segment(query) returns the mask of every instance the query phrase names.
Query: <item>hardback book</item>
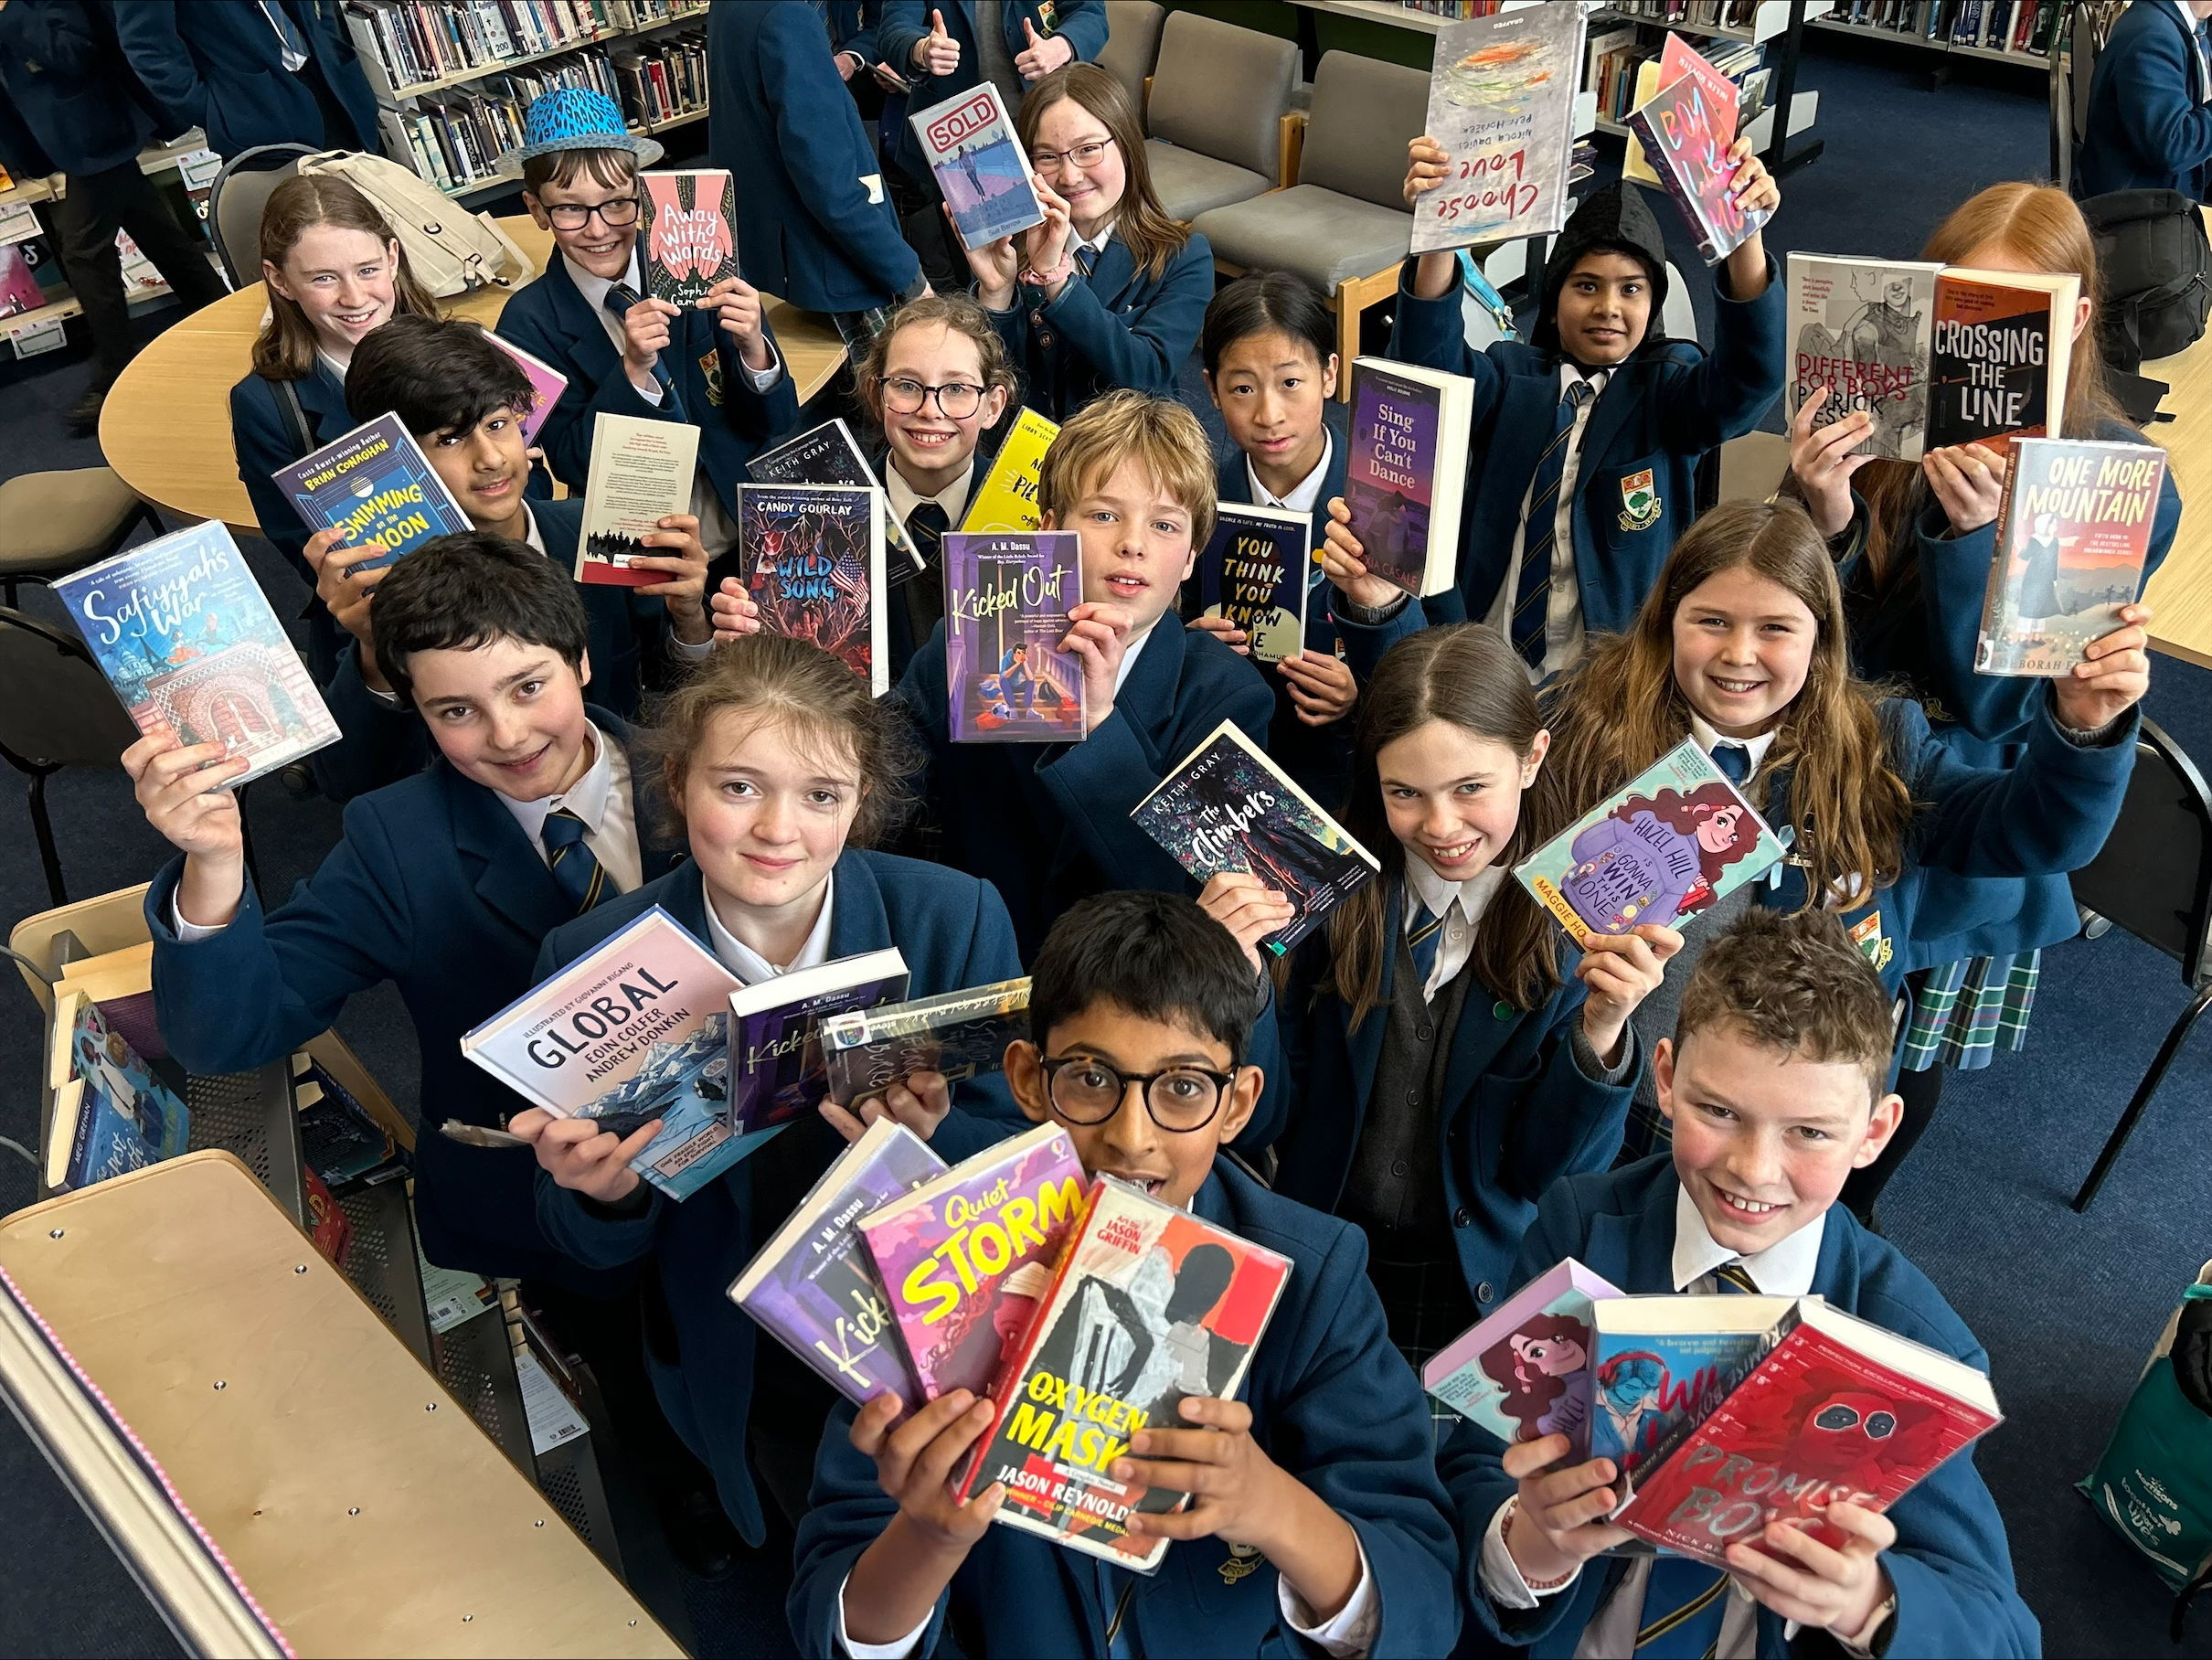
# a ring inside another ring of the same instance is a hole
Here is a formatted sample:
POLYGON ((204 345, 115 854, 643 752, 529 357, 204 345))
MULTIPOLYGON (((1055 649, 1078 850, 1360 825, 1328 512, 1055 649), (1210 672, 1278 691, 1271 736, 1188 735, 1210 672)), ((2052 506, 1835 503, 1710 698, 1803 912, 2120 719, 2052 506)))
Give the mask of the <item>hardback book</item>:
POLYGON ((1873 261, 1792 251, 1787 255, 1787 307, 1791 360, 1784 384, 1785 420, 1792 423, 1806 402, 1816 403, 1815 429, 1856 412, 1866 411, 1874 422, 1866 439, 1853 452, 1917 462, 1925 452, 1936 277, 1942 267, 1937 262, 1873 261))
POLYGON ((886 1295, 857 1229, 860 1217, 944 1173, 943 1161, 909 1129, 887 1118, 876 1122, 834 1162, 728 1290, 731 1300, 840 1392, 860 1404, 889 1389, 912 1411, 925 1403, 906 1362, 886 1295))
POLYGON ((2164 450, 2154 445, 2024 437, 2015 440, 1996 533, 1974 669, 1992 676, 2063 677, 2080 661, 2087 644, 2119 626, 2118 612, 2137 599, 2166 464, 2164 450))
POLYGON ((2062 426, 2079 280, 2076 274, 1978 271, 1953 267, 1941 272, 1934 288, 1928 447, 1982 443, 2004 454, 2016 438, 2048 436, 2062 426))
POLYGON ((1286 509, 1220 503, 1214 531, 1198 560, 1196 577, 1201 616, 1225 618, 1245 632, 1252 661, 1275 664, 1298 654, 1303 645, 1313 548, 1312 516, 1286 509))
POLYGON ((1588 1460, 1591 1406, 1592 1304, 1623 1293, 1571 1257, 1534 1280, 1473 1327, 1432 1357, 1420 1369, 1427 1392, 1505 1442, 1532 1442, 1557 1433, 1568 1435, 1573 1448, 1563 1463, 1575 1465, 1588 1460))
POLYGON ((639 174, 651 218, 642 229, 643 277, 649 295, 686 308, 694 304, 720 282, 741 275, 735 238, 736 209, 733 176, 724 170, 647 171, 639 174))
POLYGON ((1442 25, 1437 31, 1424 131, 1444 147, 1450 167, 1445 180, 1415 205, 1411 248, 1417 253, 1558 232, 1567 218, 1573 125, 1586 27, 1582 6, 1546 5, 1442 25))
POLYGON ((1087 733, 1084 681, 1079 658, 1058 648, 1069 627, 1069 612, 1083 600, 1080 539, 1075 531, 948 533, 943 539, 946 674, 950 732, 953 742, 1050 742, 1080 740, 1087 733))
POLYGON ((665 571, 633 569, 628 561, 636 557, 668 557, 670 548, 646 545, 641 538, 658 530, 661 517, 690 513, 700 429, 687 423, 599 413, 595 418, 575 575, 579 582, 653 586, 671 580, 665 571))
MULTIPOLYGON (((745 469, 755 484, 840 484, 880 488, 880 484, 843 419, 832 419, 750 460, 745 469)), ((893 586, 926 569, 926 563, 887 502, 883 515, 886 542, 895 558, 890 559, 888 579, 893 586)))
POLYGON ((352 548, 374 542, 383 546, 384 554, 354 569, 379 569, 421 543, 446 534, 465 534, 474 527, 398 416, 388 413, 357 428, 271 476, 292 501, 303 522, 315 532, 336 527, 344 533, 340 546, 352 548))
POLYGON ((1296 908, 1291 920, 1260 943, 1280 956, 1310 932, 1337 903, 1380 873, 1377 861, 1233 722, 1225 720, 1133 810, 1131 818, 1201 884, 1218 871, 1248 871, 1284 896, 1296 908))
POLYGON ((486 330, 484 336, 519 364, 530 380, 535 396, 531 409, 521 413, 521 433, 526 445, 535 444, 537 436, 569 383, 566 377, 549 365, 495 333, 486 330))
POLYGON ((103 1024, 96 1005, 79 994, 58 999, 53 1015, 58 1077, 50 1071, 48 1082, 58 1087, 47 1149, 46 1186, 55 1192, 73 1190, 183 1154, 188 1145, 190 1115, 185 1102, 148 1068, 127 1042, 103 1024))
POLYGON ((1026 977, 900 1003, 887 1003, 825 1018, 819 1030, 831 1101, 852 1109, 883 1096, 895 1083, 920 1071, 937 1071, 952 1083, 1002 1070, 1007 1043, 1028 1035, 1027 1014, 1030 981, 1026 977))
POLYGON ((1168 1515, 1183 1509, 1190 1495, 1174 1489, 1122 1484, 1110 1474, 1138 1429, 1185 1427, 1178 1406, 1186 1398, 1235 1398, 1291 1272, 1291 1261, 1122 1182, 1107 1178, 1091 1185, 1084 1218, 1072 1236, 1037 1316, 992 1391, 993 1421, 953 1490, 961 1497, 1002 1481, 1008 1495, 995 1519, 1136 1571, 1156 1570, 1170 1541, 1127 1533, 1128 1514, 1168 1515))
POLYGON ((1736 99, 1732 83, 1724 98, 1710 88, 1714 78, 1687 73, 1662 89, 1630 114, 1626 122, 1643 146, 1647 158, 1692 229, 1701 257, 1710 265, 1718 263, 1759 231, 1771 216, 1766 208, 1745 210, 1731 197, 1739 171, 1727 158, 1735 137, 1736 99))
POLYGON ((1044 221, 1043 206, 1031 182, 1031 169, 996 87, 987 79, 952 98, 909 116, 964 249, 973 250, 1044 221))
POLYGON ((1043 458, 1058 432, 1058 424, 1024 407, 1005 437, 982 484, 975 488, 960 528, 967 533, 1038 531, 1042 520, 1037 494, 1043 458))
POLYGON ((1621 936, 1645 923, 1676 929, 1698 912, 1771 869, 1784 855, 1783 846, 1734 783, 1722 774, 1693 738, 1686 740, 1515 867, 1515 875, 1580 945, 1595 934, 1621 936))
POLYGON ((739 544, 747 587, 764 631, 808 642, 838 657, 880 696, 889 689, 883 495, 873 487, 838 484, 744 485, 739 487, 739 544))
POLYGON ((138 546, 56 580, 51 585, 141 733, 171 732, 186 746, 220 741, 229 759, 247 758, 251 766, 228 786, 236 788, 336 741, 341 734, 226 526, 210 520, 138 546))
POLYGON ((1808 1296, 1784 1316, 1772 1349, 1663 1459, 1653 1459, 1637 1473, 1632 1495, 1612 1521, 1654 1545, 1724 1568, 1729 1544, 1757 1543, 1769 1522, 1797 1522, 1822 1542, 1839 1548, 1845 1536, 1824 1517, 1826 1506, 1838 1501, 1885 1512, 1920 1479, 2003 1420, 1987 1376, 1973 1367, 1808 1296))
POLYGON ((733 1128, 743 1134, 785 1123, 819 1104, 831 1091, 818 1028, 824 1018, 905 997, 909 971, 901 952, 893 947, 835 960, 734 990, 729 998, 732 1062, 728 1117, 733 1128))
POLYGON ((1452 588, 1457 576, 1460 518, 1466 475, 1473 383, 1468 378, 1392 360, 1361 356, 1352 364, 1352 413, 1345 499, 1367 572, 1420 597, 1452 588))
POLYGON ((1087 1178, 1066 1131, 1048 1123, 994 1146, 862 1218, 858 1225, 885 1291, 916 1383, 931 1400, 959 1388, 985 1396, 1005 1356, 1024 1336, 1067 1238, 1082 1216, 1087 1178))
POLYGON ((1612 1459, 1632 1486, 1643 1468, 1656 1468, 1779 1340, 1781 1325, 1799 1300, 1746 1294, 1701 1296, 1626 1296, 1593 1302, 1592 1402, 1589 1457, 1612 1459))

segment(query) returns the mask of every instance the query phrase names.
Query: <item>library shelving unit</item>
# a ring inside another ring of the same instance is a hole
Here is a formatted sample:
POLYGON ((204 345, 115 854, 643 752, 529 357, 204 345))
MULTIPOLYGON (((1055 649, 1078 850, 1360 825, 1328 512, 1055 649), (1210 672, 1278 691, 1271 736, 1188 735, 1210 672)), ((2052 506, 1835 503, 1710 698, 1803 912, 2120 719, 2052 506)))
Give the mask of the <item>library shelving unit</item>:
POLYGON ((1931 55, 1984 59, 2042 71, 2048 69, 2047 45, 2052 20, 2069 9, 2063 0, 1838 0, 1829 14, 1814 21, 1815 27, 1867 39, 1898 44, 1931 55))

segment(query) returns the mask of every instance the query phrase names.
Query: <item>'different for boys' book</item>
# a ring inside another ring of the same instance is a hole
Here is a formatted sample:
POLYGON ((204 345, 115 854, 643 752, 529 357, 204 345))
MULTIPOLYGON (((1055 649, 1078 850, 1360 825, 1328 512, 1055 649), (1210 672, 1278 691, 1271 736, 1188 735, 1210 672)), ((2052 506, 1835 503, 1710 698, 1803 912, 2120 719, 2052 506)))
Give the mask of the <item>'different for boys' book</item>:
POLYGON ((1225 618, 1246 633, 1252 661, 1271 664, 1297 654, 1303 647, 1312 558, 1312 518, 1309 514, 1266 506, 1220 504, 1212 537, 1199 558, 1196 573, 1200 616, 1225 618))
POLYGON ((639 176, 652 218, 642 229, 644 281, 650 296, 686 308, 704 297, 718 282, 741 275, 735 242, 735 192, 732 174, 719 170, 642 172, 639 176))
POLYGON ((739 486, 739 545, 747 589, 764 631, 813 644, 845 663, 879 697, 889 686, 883 495, 877 488, 845 485, 746 485, 739 486))
POLYGON ((823 1019, 818 1033, 832 1101, 852 1110, 884 1096, 894 1084, 919 1072, 934 1070, 952 1083, 1002 1070, 1007 1044, 1028 1036, 1027 1011, 1031 981, 1025 977, 902 1003, 888 1003, 823 1019))
MULTIPOLYGON (((833 419, 750 459, 745 469, 755 484, 837 484, 880 488, 880 484, 843 419, 833 419)), ((888 559, 888 580, 893 586, 926 569, 926 564, 896 515, 888 511, 888 503, 883 516, 886 542, 895 558, 888 559)))
POLYGON ((1058 647, 1069 628, 1069 612, 1082 600, 1080 538, 1075 531, 947 535, 943 539, 948 723, 952 742, 1050 742, 1080 740, 1086 736, 1085 689, 1079 660, 1058 647))
POLYGON ((382 569, 422 542, 442 535, 468 533, 473 527, 397 414, 387 414, 357 428, 271 476, 292 501, 303 523, 315 532, 336 527, 344 533, 340 546, 350 548, 374 542, 384 548, 384 555, 351 568, 362 570, 382 569))
POLYGON ((1589 1457, 1591 1404, 1592 1304, 1623 1293, 1570 1257, 1531 1282, 1490 1315, 1431 1357, 1420 1369, 1427 1392, 1508 1443, 1565 1433, 1572 1445, 1564 1464, 1579 1464, 1589 1457))
POLYGON ((172 732, 186 747, 219 741, 229 759, 247 758, 250 768, 226 787, 239 787, 337 740, 341 734, 226 526, 211 520, 151 541, 55 580, 51 585, 141 733, 172 732))
POLYGON ((909 122, 920 141, 963 248, 973 250, 1044 221, 1043 206, 1031 182, 1031 171, 996 87, 987 79, 952 98, 909 117, 909 122))
POLYGON ((1443 182, 1415 203, 1411 249, 1417 253, 1558 232, 1567 218, 1573 121, 1586 27, 1582 6, 1544 5, 1441 26, 1437 31, 1424 131, 1446 150, 1449 170, 1443 182))
POLYGON ((746 1134, 783 1123, 817 1106, 830 1091, 820 1036, 820 1022, 831 1016, 905 997, 909 971, 901 952, 891 947, 833 961, 739 988, 730 995, 732 1075, 728 1116, 734 1130, 746 1134))
POLYGON ((1348 438, 1345 499, 1367 572, 1419 597, 1442 592, 1455 582, 1473 402, 1473 379, 1400 362, 1362 356, 1352 364, 1352 418, 1348 438))
POLYGON ((1942 268, 1936 262, 1874 261, 1791 251, 1786 258, 1790 368, 1784 382, 1784 421, 1792 423, 1806 402, 1816 404, 1815 431, 1856 411, 1869 414, 1873 426, 1856 452, 1904 461, 1920 460, 1926 440, 1936 277, 1942 268))

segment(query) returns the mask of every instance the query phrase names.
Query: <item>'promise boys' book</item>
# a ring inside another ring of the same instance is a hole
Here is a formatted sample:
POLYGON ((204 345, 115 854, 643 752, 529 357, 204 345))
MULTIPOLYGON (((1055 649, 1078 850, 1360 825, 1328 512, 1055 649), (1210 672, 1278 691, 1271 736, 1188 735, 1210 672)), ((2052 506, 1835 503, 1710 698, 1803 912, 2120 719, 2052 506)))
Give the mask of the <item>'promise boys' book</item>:
POLYGON ((943 539, 948 713, 953 742, 1048 742, 1080 740, 1086 734, 1084 682, 1079 659, 1057 647, 1069 627, 1068 612, 1083 599, 1079 537, 1076 532, 948 533, 943 539))
POLYGON ((644 279, 649 295, 686 308, 705 296, 718 282, 741 275, 735 242, 735 197, 733 175, 718 169, 680 172, 649 171, 639 174, 652 218, 643 230, 644 279))
POLYGON ((1311 515, 1285 509, 1224 503, 1219 505, 1214 532, 1198 561, 1196 575, 1201 616, 1226 618, 1246 633, 1251 659, 1259 663, 1278 663, 1303 649, 1313 535, 1311 515))
POLYGON ((1439 593, 1453 585, 1459 553, 1459 522, 1465 481, 1473 382, 1465 378, 1390 360, 1362 356, 1352 364, 1352 413, 1345 498, 1367 572, 1420 597, 1439 593))
POLYGON ((1757 232, 1771 215, 1766 208, 1746 212, 1731 197, 1739 171, 1727 161, 1736 135, 1737 93, 1733 83, 1715 74, 1691 73, 1679 76, 1629 114, 1627 124, 1643 146, 1644 154, 1694 232, 1701 256, 1708 265, 1718 263, 1757 232))
POLYGON ((1797 1299, 1727 1293, 1708 1296, 1627 1296, 1593 1302, 1592 1404, 1590 1457, 1612 1459, 1632 1483, 1644 1468, 1656 1468, 1773 1346, 1797 1299))
POLYGON ((1544 1273, 1431 1358, 1420 1369, 1427 1392, 1508 1443, 1559 1433, 1569 1435, 1572 1449, 1565 1463, 1579 1464, 1588 1458, 1591 1405, 1592 1304, 1623 1293, 1570 1257, 1544 1273))
POLYGON ((920 1071, 937 1071, 952 1083, 1001 1070, 1007 1043, 1028 1035, 1027 1014, 1030 983, 1026 977, 901 1003, 889 1003, 823 1019, 819 1029, 822 1056, 832 1101, 853 1109, 885 1095, 895 1083, 920 1071))
POLYGON ((747 588, 764 631, 808 642, 837 656, 880 697, 889 687, 883 496, 876 488, 839 484, 790 485, 747 484, 739 487, 739 544, 747 588))
POLYGON ((1926 439, 1936 276, 1942 268, 1936 262, 1871 261, 1791 251, 1787 257, 1787 306, 1790 367, 1784 382, 1784 421, 1792 423, 1806 402, 1816 403, 1815 429, 1861 410, 1872 416, 1872 429, 1856 452, 1905 461, 1920 460, 1926 439))
POLYGON ((1424 131, 1445 149, 1450 168, 1443 182, 1415 203, 1411 248, 1417 253, 1558 232, 1567 216, 1573 119, 1586 27, 1582 6, 1545 5, 1443 25, 1437 31, 1424 131))
POLYGON ((1980 442, 2004 454, 2014 439, 2045 436, 2064 413, 2079 280, 2076 274, 1978 271, 1946 267, 1935 283, 1928 446, 1938 447, 1980 442))
POLYGON ((382 545, 385 554, 353 569, 381 569, 416 546, 438 536, 468 533, 473 527, 398 415, 386 414, 356 429, 271 476, 292 501, 302 519, 314 532, 335 527, 344 533, 340 546, 351 548, 373 542, 382 545))
POLYGON ((987 78, 952 98, 909 116, 964 248, 973 250, 1044 221, 1044 209, 1031 181, 1028 161, 1017 141, 996 87, 987 78))
MULTIPOLYGON (((880 488, 880 484, 843 420, 832 419, 747 462, 746 472, 755 484, 841 484, 880 488)), ((886 544, 896 557, 888 561, 888 580, 893 586, 926 569, 926 563, 887 504, 883 516, 886 544)))
POLYGON ((833 961, 739 988, 730 995, 733 1085, 728 1115, 733 1127, 742 1134, 784 1123, 816 1106, 829 1091, 818 1027, 823 1018, 905 997, 909 972, 901 952, 893 947, 833 961))
POLYGON ((1058 432, 1058 425, 1026 407, 1019 410, 993 460, 988 474, 973 494, 960 528, 967 533, 1038 531, 1041 521, 1037 493, 1042 459, 1058 432))
POLYGON ((669 548, 646 545, 641 538, 658 530, 661 517, 689 514, 700 429, 687 423, 599 413, 595 418, 575 575, 579 582, 652 586, 671 580, 665 571, 633 569, 629 561, 637 557, 669 557, 669 548))

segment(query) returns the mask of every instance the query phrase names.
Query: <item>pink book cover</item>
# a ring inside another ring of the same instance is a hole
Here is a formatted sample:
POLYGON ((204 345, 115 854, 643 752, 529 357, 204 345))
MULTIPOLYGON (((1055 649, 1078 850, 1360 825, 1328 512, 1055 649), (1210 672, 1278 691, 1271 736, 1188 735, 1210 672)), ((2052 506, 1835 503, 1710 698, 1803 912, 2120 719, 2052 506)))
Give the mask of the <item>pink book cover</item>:
POLYGON ((644 278, 651 296, 685 307, 692 306, 723 279, 741 274, 735 244, 735 202, 733 176, 726 171, 642 172, 652 218, 644 232, 644 278))
POLYGON ((864 1218, 859 1225, 921 1389, 930 1399, 962 1387, 981 1397, 988 1392, 1006 1354, 1018 1348, 1049 1282, 1062 1246, 1084 1211, 1087 1179, 1066 1131, 1047 1123, 1000 1144, 864 1218))
POLYGON ((522 416, 521 430, 526 447, 535 443, 538 433, 568 384, 568 378, 550 366, 495 333, 487 333, 488 338, 520 365, 531 382, 536 397, 533 407, 522 416))

